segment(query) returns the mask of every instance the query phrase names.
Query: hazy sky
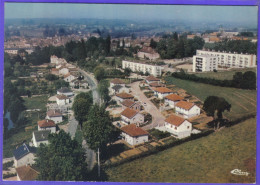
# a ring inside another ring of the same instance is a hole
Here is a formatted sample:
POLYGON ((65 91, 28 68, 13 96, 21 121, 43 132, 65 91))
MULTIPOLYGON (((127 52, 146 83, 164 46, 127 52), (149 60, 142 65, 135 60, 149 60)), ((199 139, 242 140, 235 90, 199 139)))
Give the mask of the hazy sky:
POLYGON ((111 19, 115 18, 122 19, 131 19, 135 20, 140 19, 175 19, 190 20, 192 21, 197 20, 206 21, 204 20, 219 21, 232 21, 239 22, 237 21, 252 23, 256 24, 257 20, 257 6, 205 6, 183 5, 132 5, 98 4, 76 4, 54 3, 5 3, 5 18, 98 18, 111 19))

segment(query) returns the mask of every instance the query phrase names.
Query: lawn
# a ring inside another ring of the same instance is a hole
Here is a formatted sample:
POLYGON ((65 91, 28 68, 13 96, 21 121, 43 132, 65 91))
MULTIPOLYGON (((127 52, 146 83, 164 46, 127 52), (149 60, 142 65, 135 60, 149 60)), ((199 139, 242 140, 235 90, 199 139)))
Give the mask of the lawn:
POLYGON ((41 109, 42 111, 46 111, 46 105, 48 100, 48 96, 46 95, 41 95, 43 96, 39 96, 27 98, 23 98, 25 102, 24 101, 24 105, 25 105, 27 109, 41 109))
POLYGON ((114 167, 106 169, 106 172, 108 176, 108 181, 118 182, 175 182, 198 183, 240 183, 244 182, 251 183, 255 182, 255 169, 254 171, 256 152, 256 119, 254 118, 240 123, 232 127, 214 133, 208 136, 182 144, 156 154, 114 167), (234 169, 238 169, 251 173, 247 176, 237 176, 230 173, 230 171, 234 169))
POLYGON ((235 119, 240 118, 247 115, 256 113, 256 100, 257 94, 255 90, 246 90, 234 88, 222 87, 205 84, 190 81, 178 79, 173 77, 166 77, 165 79, 167 84, 173 84, 180 88, 184 89, 184 90, 200 99, 202 101, 203 101, 209 96, 217 96, 225 98, 232 106, 230 112, 225 112, 224 115, 225 116, 230 119, 235 119))
POLYGON ((243 69, 235 69, 231 71, 226 71, 210 72, 196 73, 196 76, 203 77, 212 78, 222 80, 231 80, 233 79, 233 75, 237 72, 243 72, 243 73, 247 71, 251 71, 256 72, 256 68, 247 68, 243 69))

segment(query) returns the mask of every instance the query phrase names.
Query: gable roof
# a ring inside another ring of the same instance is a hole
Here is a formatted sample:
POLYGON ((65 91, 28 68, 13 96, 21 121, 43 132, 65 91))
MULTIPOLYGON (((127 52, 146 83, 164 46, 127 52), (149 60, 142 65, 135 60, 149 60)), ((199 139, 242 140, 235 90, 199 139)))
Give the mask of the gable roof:
POLYGON ((130 94, 126 93, 123 92, 123 93, 116 94, 116 96, 121 98, 124 99, 134 98, 134 96, 130 94))
POLYGON ((61 93, 67 93, 72 92, 70 89, 66 87, 63 87, 57 90, 57 91, 61 93))
POLYGON ((38 143, 40 141, 44 141, 48 140, 48 136, 51 132, 51 130, 43 130, 39 131, 34 131, 33 133, 35 137, 35 139, 38 143))
POLYGON ((16 160, 18 160, 25 156, 26 155, 30 153, 34 153, 36 152, 36 148, 32 147, 31 147, 28 145, 24 143, 24 144, 19 147, 13 151, 13 154, 16 160))
POLYGON ((141 52, 153 54, 158 53, 151 47, 144 47, 139 51, 141 52))
POLYGON ((56 127, 55 122, 51 120, 45 119, 44 120, 38 121, 38 126, 42 128, 45 127, 56 127))
POLYGON ((153 82, 148 85, 151 87, 162 87, 163 85, 161 83, 155 82, 153 82))
POLYGON ((173 91, 172 90, 165 87, 157 87, 159 88, 154 88, 154 91, 161 93, 172 93, 173 91))
POLYGON ((189 102, 183 101, 181 101, 177 103, 176 106, 182 108, 186 110, 190 110, 195 104, 189 102))
POLYGON ((131 100, 125 99, 127 100, 124 100, 121 104, 125 106, 130 108, 131 107, 135 104, 135 102, 131 100))
POLYGON ((19 175, 20 180, 25 181, 37 180, 36 179, 39 173, 39 172, 34 169, 29 165, 25 165, 23 166, 17 167, 16 170, 18 177, 19 175))
POLYGON ((127 134, 133 137, 139 136, 148 135, 148 132, 139 127, 138 127, 134 124, 129 124, 129 125, 122 127, 121 130, 127 134))
POLYGON ((121 111, 121 115, 122 115, 130 119, 134 117, 138 112, 135 110, 128 108, 126 108, 122 113, 121 111))
POLYGON ((126 83, 121 80, 117 78, 116 78, 114 79, 109 83, 118 84, 124 84, 126 83))
POLYGON ((64 78, 71 76, 75 76, 69 73, 68 72, 65 76, 64 74, 64 78))
POLYGON ((153 76, 149 76, 145 79, 148 81, 159 81, 161 80, 153 76))
POLYGON ((58 117, 62 116, 61 112, 59 110, 51 109, 53 110, 49 110, 47 113, 48 116, 51 117, 58 117))
POLYGON ((171 94, 167 96, 166 95, 165 99, 168 99, 172 101, 179 101, 184 99, 184 98, 178 95, 175 94, 171 94))
POLYGON ((186 120, 178 116, 171 114, 173 115, 171 115, 165 119, 165 122, 169 123, 178 127, 179 126, 186 120))
POLYGON ((63 94, 60 94, 56 96, 59 100, 68 99, 68 97, 67 96, 63 94))
POLYGON ((115 85, 111 88, 114 89, 116 91, 122 88, 123 86, 116 84, 118 85, 115 85))

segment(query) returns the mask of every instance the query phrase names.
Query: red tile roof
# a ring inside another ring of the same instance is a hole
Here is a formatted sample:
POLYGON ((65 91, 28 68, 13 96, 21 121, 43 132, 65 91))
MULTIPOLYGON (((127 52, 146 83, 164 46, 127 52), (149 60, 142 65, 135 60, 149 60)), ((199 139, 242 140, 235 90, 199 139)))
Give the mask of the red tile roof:
POLYGON ((66 73, 68 74, 64 75, 64 79, 65 78, 71 75, 70 73, 66 73))
POLYGON ((58 110, 49 110, 47 113, 48 116, 51 117, 57 117, 62 116, 61 112, 58 110))
POLYGON ((171 116, 170 114, 170 116, 166 118, 165 122, 169 123, 178 127, 179 126, 186 120, 178 116, 172 114, 171 116))
POLYGON ((117 78, 115 80, 114 78, 111 82, 111 83, 116 84, 125 84, 123 81, 117 78))
POLYGON ((154 91, 161 93, 169 93, 174 92, 172 90, 165 87, 157 87, 159 88, 154 88, 154 91))
POLYGON ((168 99, 172 101, 179 101, 184 99, 184 98, 175 94, 171 94, 167 96, 166 95, 165 99, 168 99))
POLYGON ((130 108, 132 106, 136 103, 135 102, 131 100, 126 99, 126 100, 123 101, 122 104, 123 105, 130 108))
POLYGON ((139 51, 141 52, 153 54, 157 53, 153 48, 149 47, 144 47, 139 51))
POLYGON ((29 165, 25 165, 23 166, 17 167, 16 170, 18 177, 19 175, 20 180, 25 181, 29 181, 36 180, 37 176, 38 176, 39 172, 34 169, 30 166, 29 165))
POLYGON ((163 85, 163 84, 156 82, 152 82, 154 83, 150 83, 149 86, 152 87, 162 87, 163 85))
POLYGON ((56 97, 61 100, 64 99, 68 99, 68 97, 66 95, 62 94, 58 95, 56 97))
POLYGON ((138 128, 135 124, 132 124, 125 126, 121 128, 122 131, 129 135, 133 137, 145 135, 148 135, 148 132, 139 127, 138 128))
POLYGON ((58 69, 54 68, 52 68, 51 71, 60 71, 58 69))
POLYGON ((54 121, 46 119, 39 121, 38 122, 39 127, 42 127, 40 128, 45 127, 55 127, 56 126, 54 121))
POLYGON ((130 94, 126 93, 123 92, 123 93, 116 94, 116 96, 121 98, 124 99, 129 99, 134 98, 134 96, 130 94))
POLYGON ((135 110, 128 108, 126 108, 122 113, 121 111, 121 115, 122 115, 130 119, 134 117, 138 112, 135 110))
POLYGON ((161 80, 153 76, 149 76, 145 79, 148 81, 159 81, 161 80))
POLYGON ((183 101, 181 101, 177 103, 176 106, 182 108, 186 110, 190 110, 195 104, 189 102, 183 101))

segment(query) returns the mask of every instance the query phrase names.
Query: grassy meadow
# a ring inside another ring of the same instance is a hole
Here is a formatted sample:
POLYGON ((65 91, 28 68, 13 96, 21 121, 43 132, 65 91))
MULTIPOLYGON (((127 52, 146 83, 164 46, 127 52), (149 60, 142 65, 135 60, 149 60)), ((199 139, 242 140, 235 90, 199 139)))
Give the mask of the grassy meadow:
POLYGON ((106 169, 109 181, 118 182, 159 182, 212 183, 251 183, 255 182, 255 169, 256 147, 256 119, 252 118, 232 127, 223 129, 208 136, 179 145, 153 155, 114 167, 106 169), (238 169, 251 173, 247 176, 237 176, 230 173, 230 171, 234 169, 238 169))
POLYGON ((230 71, 226 71, 210 72, 197 73, 194 75, 201 77, 208 78, 212 78, 220 80, 231 80, 233 79, 233 75, 237 72, 243 72, 243 73, 247 71, 251 71, 256 72, 256 68, 245 68, 243 69, 235 69, 230 71))
POLYGON ((172 77, 167 77, 165 78, 167 85, 175 84, 174 85, 185 90, 189 93, 195 96, 201 100, 202 101, 203 101, 209 96, 217 96, 225 98, 232 106, 230 112, 225 112, 224 115, 225 116, 231 120, 243 117, 244 116, 256 113, 256 99, 257 95, 256 90, 248 90, 233 88, 216 86, 200 83, 184 80, 179 79, 172 77))

